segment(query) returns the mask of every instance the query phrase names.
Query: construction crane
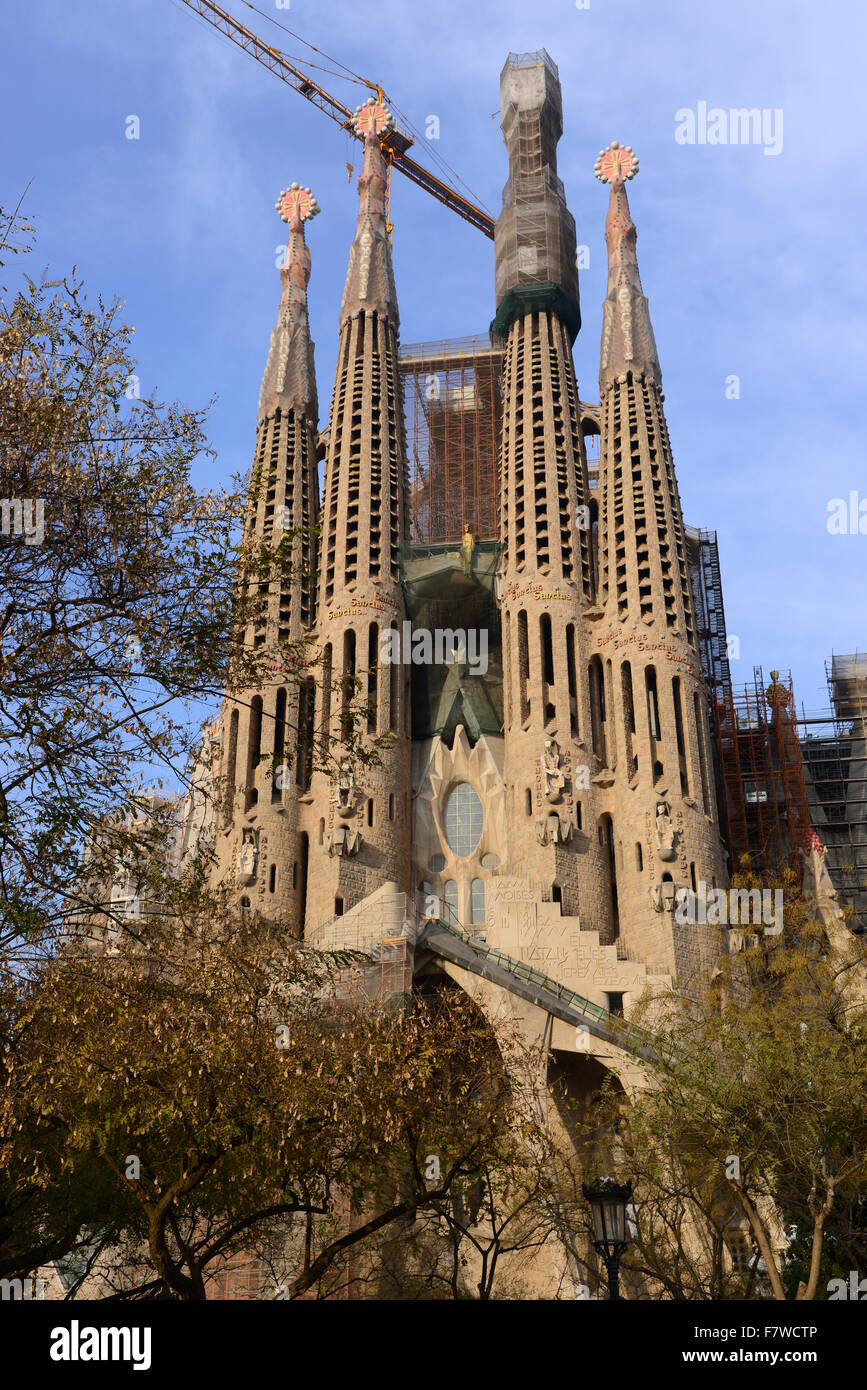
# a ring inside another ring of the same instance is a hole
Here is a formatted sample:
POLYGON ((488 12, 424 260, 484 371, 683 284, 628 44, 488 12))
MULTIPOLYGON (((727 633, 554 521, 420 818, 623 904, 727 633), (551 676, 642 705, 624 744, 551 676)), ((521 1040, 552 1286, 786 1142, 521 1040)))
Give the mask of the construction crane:
MULTIPOLYGON (((361 139, 353 127, 354 112, 329 93, 277 49, 267 44, 212 0, 183 0, 184 4, 329 116, 354 138, 361 139)), ((405 133, 395 128, 383 135, 382 148, 389 171, 393 167, 493 240, 495 223, 489 215, 409 157, 406 152, 415 142, 405 133)), ((361 80, 376 93, 378 101, 387 101, 386 95, 379 84, 361 80)))

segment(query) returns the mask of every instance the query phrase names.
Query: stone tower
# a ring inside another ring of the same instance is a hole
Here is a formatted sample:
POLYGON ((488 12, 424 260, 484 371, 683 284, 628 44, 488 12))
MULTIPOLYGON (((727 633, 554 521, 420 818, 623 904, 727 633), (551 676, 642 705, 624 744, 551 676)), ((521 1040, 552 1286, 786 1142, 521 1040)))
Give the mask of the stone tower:
POLYGON ((364 165, 359 181, 359 211, 339 317, 340 338, 326 450, 318 588, 318 635, 321 655, 315 724, 318 749, 305 823, 309 841, 306 920, 313 929, 343 914, 386 883, 403 892, 409 889, 410 715, 406 666, 381 662, 384 632, 392 627, 400 631, 405 618, 399 566, 400 544, 408 537, 406 449, 398 369, 398 314, 385 205, 386 172, 379 140, 394 122, 386 108, 373 98, 355 114, 356 130, 364 137, 364 165), (367 764, 355 754, 386 735, 376 763, 367 764))
MULTIPOLYGON (((531 1003, 515 971, 533 968, 537 992, 573 991, 574 1008, 628 1013, 646 986, 711 974, 721 943, 717 929, 678 918, 678 889, 725 886, 704 688, 684 528, 664 414, 659 363, 638 271, 625 183, 638 169, 633 153, 615 144, 601 154, 595 172, 611 185, 598 418, 602 441, 598 485, 590 485, 583 433, 597 413, 579 400, 571 349, 580 326, 575 226, 556 169, 563 119, 558 70, 544 51, 509 57, 500 79, 502 126, 510 166, 495 234, 495 313, 490 354, 502 355, 498 535, 412 541, 395 289, 386 212, 387 173, 380 141, 394 122, 375 97, 355 114, 364 149, 357 222, 340 309, 337 361, 328 430, 319 437, 306 301, 309 266, 303 222, 317 209, 307 190, 289 189, 278 206, 291 227, 281 304, 264 378, 246 532, 268 546, 283 535, 285 572, 265 586, 250 572, 240 580, 261 606, 246 640, 266 674, 256 689, 228 694, 217 737, 223 794, 216 825, 218 875, 250 907, 289 918, 317 946, 361 936, 423 940, 414 964, 422 973, 441 957, 466 989, 473 973, 490 981, 492 950, 506 991, 525 999, 533 1029, 553 1027, 547 1003, 531 1003), (309 638, 310 656, 284 670, 283 646, 293 654, 309 638), (460 962, 447 938, 450 926, 466 934, 460 962), (317 505, 317 451, 325 457, 321 510, 317 505), (308 531, 319 522, 318 551, 308 531)), ((429 378, 434 426, 460 425, 475 386, 455 385, 445 369, 429 378)), ((562 1018, 558 1051, 583 1050, 562 1018)))
POLYGON ((677 921, 670 907, 674 887, 723 886, 725 870, 715 800, 705 691, 697 640, 681 510, 663 404, 660 367, 636 258, 636 232, 624 187, 639 165, 631 149, 614 142, 597 160, 596 177, 611 185, 607 218, 608 284, 603 313, 600 378, 602 432, 598 556, 600 618, 595 622, 594 748, 610 772, 610 785, 601 792, 600 807, 611 835, 620 931, 627 953, 652 969, 689 978, 698 970, 708 973, 721 946, 713 929, 677 921))
POLYGON ((607 941, 615 939, 607 871, 608 846, 598 841, 595 780, 604 764, 592 755, 587 615, 593 611, 594 588, 590 494, 571 346, 580 327, 575 228, 556 169, 556 147, 562 133, 562 105, 557 70, 546 53, 510 56, 500 79, 502 128, 509 157, 509 174, 495 236, 497 314, 491 331, 505 342, 503 420, 500 454, 500 588, 503 632, 505 779, 510 871, 525 874, 607 941))
POLYGON ((258 602, 244 639, 262 677, 254 689, 227 692, 219 723, 219 772, 215 825, 215 879, 234 888, 242 905, 299 923, 302 885, 297 801, 310 776, 311 681, 296 679, 297 656, 314 621, 316 551, 315 538, 319 507, 317 460, 317 396, 307 306, 310 260, 303 225, 320 210, 309 190, 292 184, 275 205, 289 228, 289 240, 281 275, 281 296, 277 322, 273 331, 259 399, 256 445, 244 526, 245 541, 255 552, 267 548, 273 557, 272 578, 263 583, 249 571, 241 574, 240 585, 258 602))

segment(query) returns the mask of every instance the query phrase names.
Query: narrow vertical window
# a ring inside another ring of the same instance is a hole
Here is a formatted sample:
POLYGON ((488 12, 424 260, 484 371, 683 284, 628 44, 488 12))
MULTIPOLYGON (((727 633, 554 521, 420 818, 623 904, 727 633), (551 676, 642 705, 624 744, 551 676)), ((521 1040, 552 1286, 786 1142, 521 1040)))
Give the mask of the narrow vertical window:
POLYGON ((627 775, 630 780, 637 770, 637 759, 635 753, 635 736, 636 730, 631 666, 630 662, 624 661, 621 667, 621 688, 627 763, 627 775))
POLYGON ((648 719, 651 738, 658 741, 661 737, 660 730, 656 673, 654 667, 648 667, 645 672, 645 678, 647 699, 648 719))
POLYGON ((315 709, 315 685, 312 678, 305 678, 299 686, 298 729, 296 763, 296 783, 303 792, 308 789, 311 781, 313 752, 313 729, 315 709))
POLYGON ((458 907, 458 890, 457 883, 453 880, 447 880, 444 886, 443 896, 444 902, 444 917, 447 923, 454 925, 459 924, 458 907))
POLYGON ((518 615, 518 673, 520 720, 522 724, 528 719, 530 712, 529 681, 529 658, 527 612, 522 610, 518 615))
POLYGON ((681 683, 680 678, 676 676, 672 682, 672 689, 674 709, 676 738, 679 766, 681 794, 685 797, 689 797, 689 785, 681 697, 681 683))
MULTIPOLYGON (((309 856, 309 837, 307 832, 302 832, 299 838, 300 844, 300 882, 298 886, 299 891, 298 904, 298 938, 303 940, 306 920, 306 912, 309 856)), ((293 877, 293 887, 295 885, 293 877)))
POLYGON ((275 706, 275 711, 273 745, 273 765, 271 791, 271 802, 279 802, 282 797, 282 791, 284 782, 283 763, 285 740, 287 696, 285 687, 281 687, 277 692, 275 706))
POLYGON ((474 927, 485 923, 485 886, 483 880, 479 878, 474 878, 471 884, 471 922, 474 927))
POLYGON ((591 709, 591 730, 593 751, 603 766, 607 766, 606 755, 606 714, 604 680, 601 659, 595 655, 588 665, 588 679, 591 709))
POLYGON ((261 754, 262 710, 262 697, 257 695, 252 698, 249 714, 247 760, 245 791, 246 810, 258 802, 258 790, 255 785, 255 773, 261 754))
POLYGON ((234 707, 230 719, 226 769, 225 776, 226 782, 224 800, 224 825, 230 824, 234 805, 239 715, 238 709, 234 707))
MULTIPOLYGON (((393 655, 389 668, 389 729, 395 732, 399 730, 398 715, 400 665, 393 655)), ((392 642, 392 648, 396 647, 399 655, 401 651, 398 630, 396 624, 392 624, 392 632, 398 635, 398 640, 392 642)))
POLYGON ((703 732, 703 724, 701 702, 698 692, 694 692, 693 698, 696 734, 699 756, 703 808, 707 816, 711 814, 710 808, 708 782, 708 775, 705 746, 703 732))
POLYGON ((356 639, 354 630, 350 628, 345 631, 344 636, 342 686, 342 704, 341 715, 342 737, 347 738, 351 736, 354 723, 354 716, 352 708, 355 692, 356 660, 356 639))
POLYGON ((610 727, 606 726, 607 766, 612 769, 616 768, 617 752, 617 746, 616 729, 614 717, 615 707, 612 660, 608 659, 605 664, 604 669, 605 688, 603 710, 611 710, 612 718, 610 727))
POLYGON ((577 674, 575 652, 575 629, 574 624, 568 624, 566 630, 567 682, 568 686, 570 733, 573 738, 578 738, 580 733, 578 714, 577 685, 577 674))
POLYGON ((619 936, 620 929, 619 922, 619 911, 615 841, 612 818, 608 815, 604 815, 600 822, 600 838, 603 846, 607 851, 610 894, 610 902, 615 941, 619 936))
POLYGON ((368 650, 367 663, 368 667, 367 682, 367 732, 373 735, 377 730, 378 711, 379 646, 379 627, 374 623, 369 625, 368 638, 368 650))
POLYGON ((333 659, 331 642, 324 647, 322 666, 322 713, 321 746, 323 755, 327 757, 330 745, 331 692, 333 659))
POLYGON ((539 630, 540 640, 541 666, 542 679, 544 687, 544 719, 546 724, 552 721, 556 715, 555 703, 553 699, 554 673, 553 639, 551 618, 548 613, 543 613, 540 618, 540 626, 539 630))
POLYGON ((647 714, 650 743, 650 755, 653 780, 657 782, 664 772, 664 766, 659 756, 661 737, 656 672, 652 666, 645 669, 645 685, 647 714))

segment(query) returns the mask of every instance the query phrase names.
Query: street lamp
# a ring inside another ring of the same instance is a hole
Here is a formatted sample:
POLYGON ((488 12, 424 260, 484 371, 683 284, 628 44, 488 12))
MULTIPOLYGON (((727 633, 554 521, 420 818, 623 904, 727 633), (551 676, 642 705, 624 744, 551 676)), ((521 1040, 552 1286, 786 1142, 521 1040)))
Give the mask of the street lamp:
POLYGON ((619 1267, 623 1252, 629 1241, 627 1217, 627 1208, 633 1193, 632 1181, 620 1186, 613 1178, 601 1178, 590 1184, 582 1184, 582 1191, 591 1208, 594 1236, 594 1249, 602 1256, 607 1272, 610 1300, 619 1300, 619 1267))

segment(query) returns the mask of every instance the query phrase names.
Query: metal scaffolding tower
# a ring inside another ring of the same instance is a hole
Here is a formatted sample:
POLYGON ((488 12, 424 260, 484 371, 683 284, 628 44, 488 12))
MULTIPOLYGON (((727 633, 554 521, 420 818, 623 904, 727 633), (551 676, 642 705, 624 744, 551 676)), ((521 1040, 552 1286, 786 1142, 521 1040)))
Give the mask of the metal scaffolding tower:
POLYGON ((825 664, 830 708, 810 714, 803 710, 798 720, 806 778, 806 787, 813 827, 827 849, 827 867, 842 906, 851 908, 850 926, 859 934, 867 929, 867 654, 835 655, 825 664))

